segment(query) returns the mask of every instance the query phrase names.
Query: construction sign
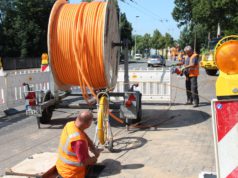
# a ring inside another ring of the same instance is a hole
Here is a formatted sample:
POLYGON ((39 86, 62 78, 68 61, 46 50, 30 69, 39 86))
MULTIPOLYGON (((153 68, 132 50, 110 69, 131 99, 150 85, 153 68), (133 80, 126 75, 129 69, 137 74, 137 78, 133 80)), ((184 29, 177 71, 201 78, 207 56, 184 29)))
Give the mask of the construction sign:
POLYGON ((216 163, 218 178, 237 178, 238 176, 238 100, 227 100, 221 101, 217 100, 213 100, 212 103, 213 125, 214 139, 215 143, 216 163))
POLYGON ((49 63, 48 54, 47 53, 43 53, 41 57, 42 61, 41 59, 41 72, 49 72, 50 71, 49 67, 49 63))

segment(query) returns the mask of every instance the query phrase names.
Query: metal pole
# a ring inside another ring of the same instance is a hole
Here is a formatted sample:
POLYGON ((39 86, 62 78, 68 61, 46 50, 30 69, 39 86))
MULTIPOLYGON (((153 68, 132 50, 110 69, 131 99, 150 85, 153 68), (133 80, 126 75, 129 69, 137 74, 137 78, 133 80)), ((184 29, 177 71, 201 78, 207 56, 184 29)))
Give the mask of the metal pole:
MULTIPOLYGON (((135 55, 137 52, 136 53, 137 49, 137 40, 136 37, 137 39, 136 31, 135 29, 135 55)), ((139 17, 140 16, 136 16, 136 24, 137 24, 137 20, 139 17)), ((138 25, 136 25, 136 26, 137 26, 138 25)), ((135 26, 135 28, 136 28, 136 27, 135 26)))
POLYGON ((137 46, 136 42, 137 43, 136 37, 138 36, 135 34, 135 54, 133 55, 136 55, 137 46))
POLYGON ((125 44, 124 55, 125 59, 124 60, 124 90, 125 92, 129 90, 129 76, 128 61, 128 40, 125 40, 125 44))
POLYGON ((196 31, 195 32, 194 46, 194 52, 196 52, 196 37, 197 39, 196 35, 196 31))

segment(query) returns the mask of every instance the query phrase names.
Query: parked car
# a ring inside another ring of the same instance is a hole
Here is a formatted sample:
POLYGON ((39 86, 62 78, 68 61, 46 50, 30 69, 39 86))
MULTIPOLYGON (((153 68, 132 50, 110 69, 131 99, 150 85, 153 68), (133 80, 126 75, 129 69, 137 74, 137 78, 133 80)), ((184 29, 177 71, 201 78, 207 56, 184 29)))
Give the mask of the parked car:
POLYGON ((140 54, 135 54, 135 59, 137 60, 141 60, 142 59, 142 55, 140 54))
POLYGON ((158 55, 151 55, 148 60, 147 63, 148 67, 163 66, 165 66, 165 60, 162 56, 158 55))

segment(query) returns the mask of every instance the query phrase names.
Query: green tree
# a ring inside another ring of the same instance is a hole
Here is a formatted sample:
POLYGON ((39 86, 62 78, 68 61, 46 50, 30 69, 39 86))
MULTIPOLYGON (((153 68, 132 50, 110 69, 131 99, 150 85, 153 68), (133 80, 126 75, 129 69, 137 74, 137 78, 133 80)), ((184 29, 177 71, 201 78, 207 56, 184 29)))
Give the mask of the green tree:
POLYGON ((166 44, 166 40, 164 36, 160 33, 160 31, 156 29, 153 34, 152 39, 152 48, 156 49, 157 50, 165 48, 166 44))
POLYGON ((174 40, 172 36, 168 33, 166 33, 164 37, 165 44, 164 48, 165 46, 165 48, 170 47, 174 45, 174 40))
POLYGON ((0 53, 6 56, 19 56, 23 57, 30 56, 40 56, 42 52, 47 51, 47 29, 49 16, 54 0, 43 0, 45 1, 33 0, 30 1, 26 0, 4 0, 0 2, 0 7, 2 26, 2 33, 1 35, 4 40, 3 47, 0 53))
MULTIPOLYGON (((29 57, 40 56, 43 52, 47 51, 47 33, 48 21, 51 9, 55 0, 30 0, 1 0, 0 3, 0 56, 17 57, 29 57)), ((128 39, 132 42, 132 25, 128 21, 125 14, 121 14, 121 18, 119 18, 119 7, 116 0, 114 0, 117 7, 118 14, 118 18, 121 19, 120 27, 121 31, 121 39, 128 39)), ((86 1, 92 1, 88 0, 86 1)))
POLYGON ((178 22, 178 26, 183 28, 180 41, 180 43, 193 44, 196 36, 197 46, 199 50, 204 44, 207 44, 207 38, 209 32, 212 38, 216 37, 218 22, 221 26, 221 28, 225 35, 235 34, 238 33, 238 10, 237 12, 238 0, 218 0, 214 1, 200 0, 175 0, 175 7, 172 14, 174 19, 178 22), (182 43, 181 40, 187 40, 182 43), (186 37, 185 35, 190 35, 186 37))
POLYGON ((146 33, 143 37, 143 44, 144 44, 143 48, 143 52, 148 56, 150 55, 150 51, 152 47, 152 38, 150 34, 146 33))
POLYGON ((126 39, 130 41, 131 43, 132 41, 132 31, 133 29, 131 23, 128 21, 125 13, 121 13, 120 22, 121 39, 121 40, 125 40, 126 39))

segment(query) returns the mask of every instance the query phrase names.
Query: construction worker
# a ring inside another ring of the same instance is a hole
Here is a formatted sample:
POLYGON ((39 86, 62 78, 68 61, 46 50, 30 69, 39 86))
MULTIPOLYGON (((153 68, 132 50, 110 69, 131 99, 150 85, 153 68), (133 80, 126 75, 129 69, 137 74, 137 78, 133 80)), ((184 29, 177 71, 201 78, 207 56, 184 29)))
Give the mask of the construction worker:
POLYGON ((186 83, 187 99, 187 103, 185 104, 193 104, 194 101, 194 107, 198 107, 199 106, 199 102, 198 89, 197 79, 199 75, 199 65, 198 56, 193 50, 191 46, 186 46, 184 50, 187 55, 187 57, 185 60, 185 64, 183 70, 184 73, 186 77, 186 83))
POLYGON ((184 60, 184 53, 181 49, 178 54, 178 61, 180 62, 184 60))
POLYGON ((86 174, 86 167, 90 165, 94 165, 97 161, 101 150, 96 149, 93 143, 84 131, 89 128, 91 124, 93 119, 93 114, 89 111, 84 111, 86 112, 81 112, 78 116, 75 121, 68 122, 64 128, 61 135, 60 142, 58 150, 58 159, 56 163, 56 167, 60 177, 65 178, 84 178, 86 174), (89 156, 89 150, 95 155, 92 157, 89 156))
POLYGON ((171 47, 171 52, 172 60, 175 61, 176 61, 177 54, 177 50, 174 46, 172 49, 171 47))

